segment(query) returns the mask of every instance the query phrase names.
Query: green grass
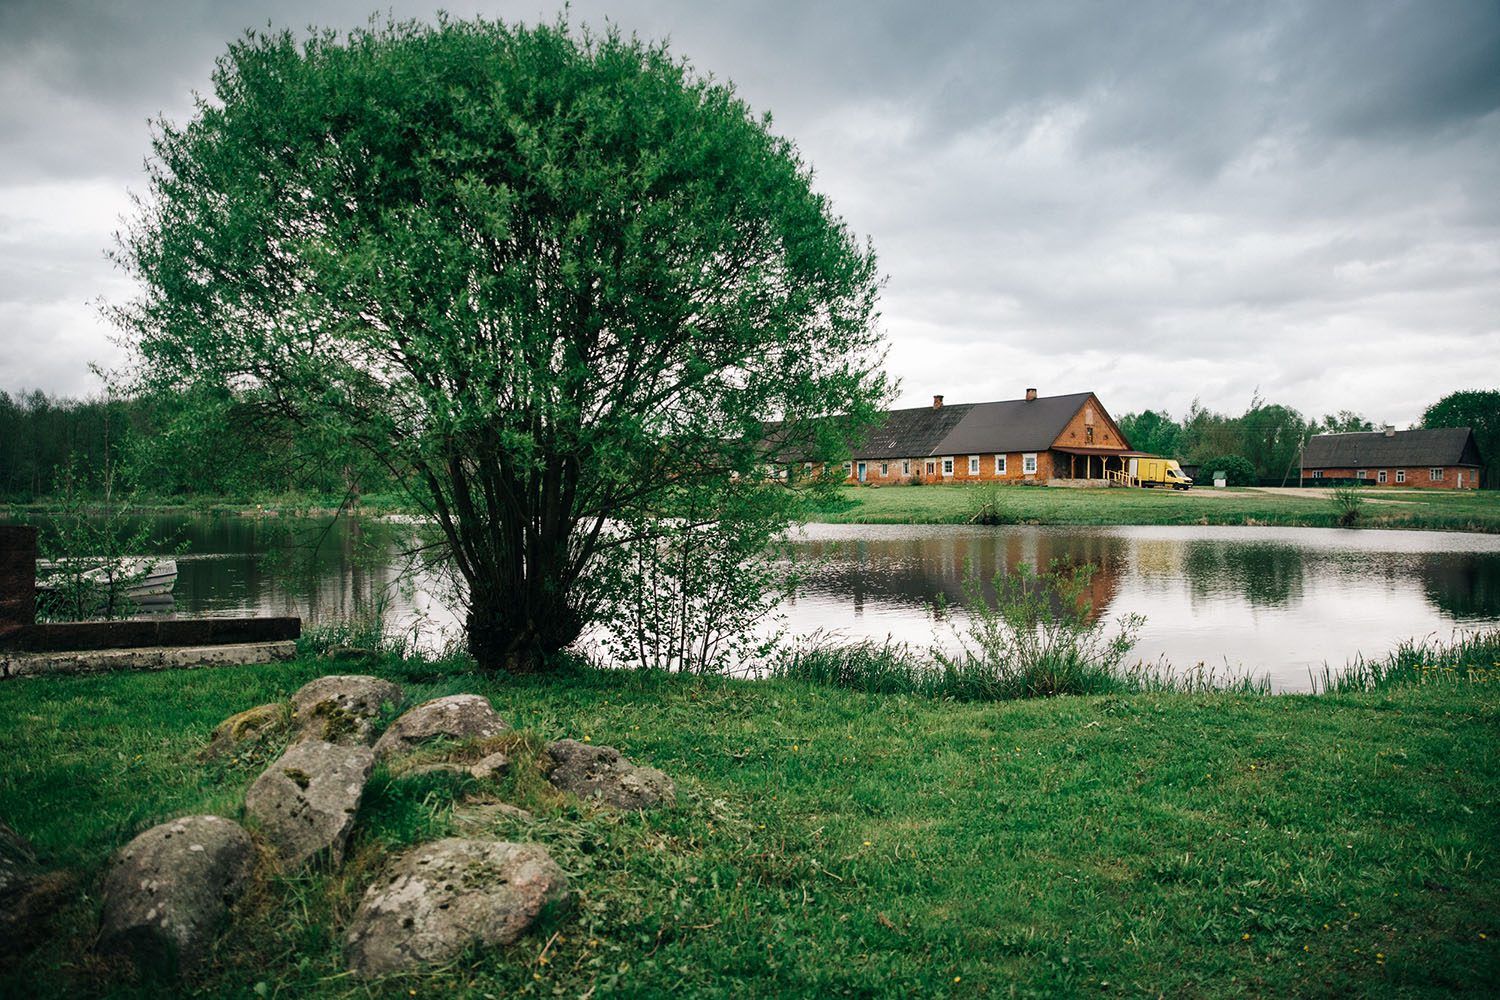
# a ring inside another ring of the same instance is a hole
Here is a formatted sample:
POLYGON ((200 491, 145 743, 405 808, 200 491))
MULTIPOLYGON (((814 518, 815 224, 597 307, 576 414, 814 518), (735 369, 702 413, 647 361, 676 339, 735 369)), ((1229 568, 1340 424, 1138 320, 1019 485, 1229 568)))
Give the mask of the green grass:
MULTIPOLYGON (((1209 524, 1338 527, 1341 511, 1324 490, 1308 490, 1301 494, 1270 493, 1251 488, 1199 489, 1183 492, 1161 489, 1077 489, 978 485, 841 487, 841 499, 823 508, 814 518, 831 523, 966 523, 985 501, 993 498, 1001 523, 1072 524, 1209 524)), ((1366 490, 1361 491, 1363 502, 1358 527, 1500 532, 1500 493, 1489 491, 1366 490)))
POLYGON ((479 782, 442 775, 402 782, 378 770, 365 799, 350 860, 340 873, 259 879, 207 965, 177 988, 141 982, 91 956, 100 875, 110 855, 141 829, 175 815, 212 810, 236 818, 244 791, 277 747, 215 766, 194 760, 213 725, 231 712, 285 696, 329 667, 310 658, 279 666, 9 681, 0 685, 0 816, 33 840, 47 866, 63 870, 61 904, 33 953, 0 969, 0 992, 17 996, 393 997, 946 996, 1444 997, 1491 994, 1500 976, 1500 744, 1500 683, 1445 675, 1370 691, 1309 696, 1161 692, 992 703, 852 691, 787 679, 756 682, 581 670, 553 679, 437 674, 409 660, 385 659, 368 668, 405 684, 412 700, 464 689, 485 694, 518 729, 508 745, 518 765, 499 793, 539 817, 497 833, 544 843, 571 876, 576 903, 510 947, 364 986, 340 972, 340 936, 361 893, 391 850, 454 830, 454 803, 489 794, 479 782), (545 742, 566 735, 615 746, 677 779, 679 807, 642 815, 598 814, 548 790, 532 764, 545 742))

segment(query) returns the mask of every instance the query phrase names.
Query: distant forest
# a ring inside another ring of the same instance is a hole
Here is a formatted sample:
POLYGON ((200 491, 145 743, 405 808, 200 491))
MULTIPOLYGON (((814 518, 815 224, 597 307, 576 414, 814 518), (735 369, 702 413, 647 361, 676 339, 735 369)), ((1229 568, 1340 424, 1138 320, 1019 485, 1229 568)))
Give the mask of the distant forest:
MULTIPOLYGON (((393 474, 344 441, 314 439, 289 424, 270 403, 228 398, 210 400, 70 399, 27 390, 13 395, 0 390, 0 501, 33 503, 57 495, 61 473, 70 466, 94 480, 108 466, 147 496, 158 498, 248 498, 298 493, 351 497, 390 490, 393 474)), ((1374 430, 1372 422, 1349 410, 1306 421, 1297 410, 1256 398, 1239 417, 1211 411, 1195 402, 1181 421, 1153 410, 1122 415, 1117 422, 1135 449, 1178 459, 1184 465, 1206 467, 1236 456, 1247 465, 1246 476, 1263 483, 1296 482, 1300 446, 1314 434, 1374 430)), ((1492 490, 1500 485, 1500 390, 1455 392, 1427 408, 1421 427, 1473 426, 1486 467, 1482 485, 1492 490)))
POLYGON ((74 469, 74 481, 97 487, 102 471, 110 467, 124 484, 151 498, 249 498, 297 493, 337 496, 383 491, 392 485, 388 471, 372 464, 357 450, 332 441, 312 439, 278 417, 274 407, 233 400, 206 401, 52 397, 38 390, 11 394, 0 390, 0 500, 17 503, 36 502, 56 497, 68 469, 74 469))

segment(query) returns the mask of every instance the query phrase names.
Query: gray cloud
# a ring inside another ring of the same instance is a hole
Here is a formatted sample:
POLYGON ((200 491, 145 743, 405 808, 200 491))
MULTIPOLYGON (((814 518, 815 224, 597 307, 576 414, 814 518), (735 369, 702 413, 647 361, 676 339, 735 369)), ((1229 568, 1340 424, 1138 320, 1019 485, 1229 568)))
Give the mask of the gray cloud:
MULTIPOLYGON (((1437 397, 1500 365, 1500 6, 1488 0, 1212 2, 915 3, 911 0, 808 4, 805 0, 718 5, 578 0, 570 20, 672 39, 674 51, 724 79, 796 141, 841 215, 875 241, 889 279, 884 308, 893 371, 905 380, 906 401, 1006 398, 1032 383, 1052 392, 1096 388, 1116 412, 1151 406, 1181 412, 1196 395, 1215 408, 1237 409, 1255 388, 1310 415, 1347 407, 1405 424, 1437 397)), ((208 90, 213 59, 248 26, 361 26, 369 8, 346 0, 229 5, 199 0, 132 5, 82 0, 8 0, 0 9, 0 384, 68 385, 86 344, 106 344, 87 300, 128 293, 100 257, 117 222, 98 190, 140 187, 149 115, 188 115, 192 89, 208 90), (59 327, 50 362, 20 367, 14 337, 33 338, 50 323, 59 327), (93 192, 59 232, 48 231, 49 204, 81 201, 69 189, 93 192)), ((531 2, 483 4, 483 14, 527 21, 556 18, 557 8, 531 2)), ((432 17, 432 6, 406 2, 394 16, 432 17)))

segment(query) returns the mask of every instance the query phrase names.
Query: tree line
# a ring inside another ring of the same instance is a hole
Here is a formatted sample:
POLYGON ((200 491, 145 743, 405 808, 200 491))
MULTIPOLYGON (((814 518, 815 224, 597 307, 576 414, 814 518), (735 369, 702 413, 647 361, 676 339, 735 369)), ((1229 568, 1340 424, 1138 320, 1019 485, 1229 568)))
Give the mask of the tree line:
MULTIPOLYGON (((1211 410, 1195 400, 1180 422, 1167 413, 1149 410, 1122 415, 1119 425, 1134 449, 1177 459, 1183 465, 1230 472, 1230 485, 1246 485, 1256 482, 1292 485, 1297 481, 1302 447, 1313 435, 1375 430, 1374 423, 1357 413, 1345 409, 1312 421, 1290 406, 1268 402, 1255 395, 1244 413, 1236 417, 1211 410)), ((1417 428, 1471 427, 1485 465, 1480 484, 1487 489, 1500 488, 1500 390, 1471 390, 1451 393, 1427 408, 1417 428)))
POLYGON ((102 470, 111 469, 120 481, 153 498, 249 497, 287 493, 352 497, 391 489, 390 473, 354 450, 299 431, 269 406, 246 395, 209 399, 178 395, 128 397, 103 394, 80 399, 57 396, 34 390, 0 391, 0 501, 16 503, 36 502, 57 497, 71 471, 75 488, 82 482, 95 489, 102 470), (187 430, 181 417, 189 412, 199 416, 187 430))

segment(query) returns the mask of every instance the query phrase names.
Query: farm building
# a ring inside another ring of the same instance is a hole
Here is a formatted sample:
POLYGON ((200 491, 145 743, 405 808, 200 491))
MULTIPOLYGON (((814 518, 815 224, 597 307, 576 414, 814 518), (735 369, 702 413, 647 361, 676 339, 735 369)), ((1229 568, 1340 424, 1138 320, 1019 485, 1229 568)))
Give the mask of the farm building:
POLYGON ((1477 489, 1482 463, 1471 428, 1440 428, 1399 431, 1387 426, 1383 431, 1316 435, 1306 445, 1302 459, 1303 478, 1313 480, 1345 480, 1391 486, 1448 489, 1477 489))
POLYGON ((1142 453, 1131 451, 1126 438, 1092 392, 1040 398, 1035 389, 1028 389, 1023 399, 981 403, 944 405, 943 396, 936 395, 932 406, 888 411, 883 419, 865 430, 860 440, 852 444, 844 470, 846 481, 882 484, 905 482, 1046 482, 1050 480, 1104 479, 1107 472, 1123 473, 1128 458, 1142 453))

